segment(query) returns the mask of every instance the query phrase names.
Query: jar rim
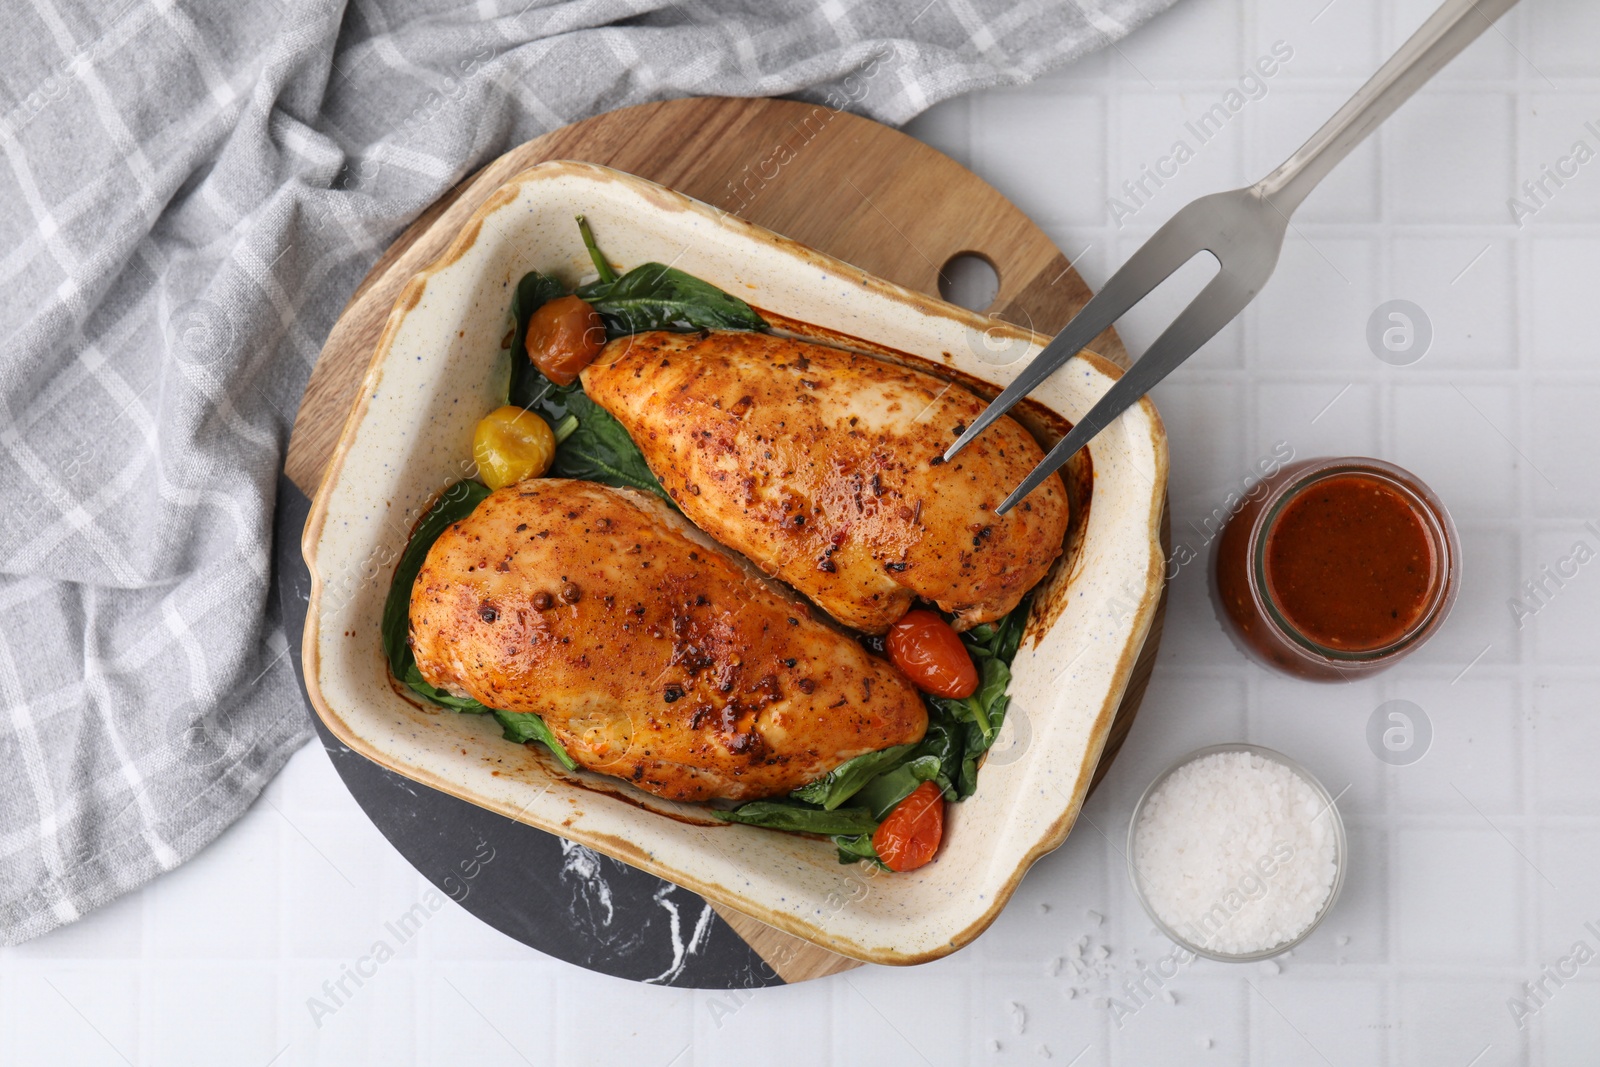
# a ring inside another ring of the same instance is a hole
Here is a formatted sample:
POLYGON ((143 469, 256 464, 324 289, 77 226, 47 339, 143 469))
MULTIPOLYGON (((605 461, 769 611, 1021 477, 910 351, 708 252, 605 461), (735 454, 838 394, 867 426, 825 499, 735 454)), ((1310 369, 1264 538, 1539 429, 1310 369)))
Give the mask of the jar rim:
POLYGON ((1453 522, 1440 500, 1413 474, 1391 463, 1364 457, 1346 457, 1315 461, 1268 496, 1261 506, 1250 531, 1250 562, 1247 571, 1250 593, 1262 618, 1301 651, 1333 663, 1355 666, 1392 657, 1426 639, 1449 612, 1456 590, 1455 572, 1459 561, 1459 545, 1453 522), (1311 638, 1292 622, 1273 596, 1266 568, 1267 547, 1273 527, 1289 505, 1316 484, 1345 475, 1358 475, 1378 481, 1398 492, 1420 522, 1430 543, 1433 568, 1429 599, 1410 626, 1396 639, 1374 649, 1352 650, 1335 648, 1311 638))

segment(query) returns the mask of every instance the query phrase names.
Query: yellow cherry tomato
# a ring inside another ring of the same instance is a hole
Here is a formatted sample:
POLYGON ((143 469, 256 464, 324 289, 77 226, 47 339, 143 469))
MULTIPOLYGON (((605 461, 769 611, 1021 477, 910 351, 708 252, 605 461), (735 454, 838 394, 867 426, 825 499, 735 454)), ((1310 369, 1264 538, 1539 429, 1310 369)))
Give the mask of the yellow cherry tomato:
POLYGON ((550 468, 556 449, 555 437, 548 423, 536 413, 513 404, 496 409, 479 421, 474 434, 473 454, 483 483, 493 490, 544 474, 550 468))

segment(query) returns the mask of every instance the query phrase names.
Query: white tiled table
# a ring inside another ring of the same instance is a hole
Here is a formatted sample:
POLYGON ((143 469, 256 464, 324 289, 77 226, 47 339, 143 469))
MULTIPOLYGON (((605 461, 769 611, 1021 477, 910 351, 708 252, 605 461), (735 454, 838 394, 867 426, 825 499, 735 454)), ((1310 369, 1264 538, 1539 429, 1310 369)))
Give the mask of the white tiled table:
MULTIPOLYGON (((1067 845, 1038 864, 997 924, 968 951, 911 972, 872 968, 798 986, 734 995, 642 987, 591 974, 525 950, 448 903, 336 1013, 315 1025, 306 1004, 427 888, 360 814, 317 747, 299 753, 250 814, 192 863, 81 923, 0 955, 0 1063, 119 1064, 460 1063, 775 1064, 956 1062, 1553 1065, 1600 1063, 1600 958, 1579 969, 1519 1031, 1506 1002, 1582 941, 1599 953, 1600 844, 1599 561, 1590 563, 1519 629, 1508 605, 1521 582, 1566 555, 1600 515, 1600 159, 1587 164, 1519 229, 1506 200, 1581 140, 1600 151, 1600 8, 1583 0, 1527 0, 1346 163, 1302 209, 1274 280, 1255 306, 1157 392, 1171 437, 1174 534, 1202 554, 1176 577, 1157 674, 1123 753, 1067 845), (1461 602, 1437 640, 1397 670, 1358 684, 1328 688, 1284 679, 1244 662, 1216 625, 1206 592, 1204 519, 1280 440, 1300 455, 1373 453, 1408 466, 1439 491, 1458 520, 1466 555, 1461 602), (1122 980, 1165 951, 1129 891, 1119 847, 1133 800, 1160 768, 1194 746, 1242 737, 1284 750, 1342 794, 1353 854, 1343 898, 1327 923, 1277 969, 1197 963, 1142 1006, 1119 993, 1122 980), (1364 728, 1375 707, 1393 697, 1415 701, 1434 725, 1432 748, 1419 764, 1390 768, 1368 751, 1364 728), (1432 350, 1412 367, 1381 364, 1364 342, 1368 314, 1391 297, 1420 304, 1435 328, 1432 350), (1088 974, 1064 960, 1086 935, 1088 974), (1118 1023, 1105 997, 1139 1009, 1118 1023)), ((947 103, 913 124, 912 132, 967 163, 1041 222, 1095 284, 1188 198, 1253 179, 1288 154, 1431 9, 1432 0, 1180 0, 1179 7, 1115 49, 1033 85, 947 103), (1281 39, 1294 58, 1119 229, 1107 204, 1281 39)), ((1122 324, 1131 349, 1141 351, 1161 322, 1153 307, 1122 324)))

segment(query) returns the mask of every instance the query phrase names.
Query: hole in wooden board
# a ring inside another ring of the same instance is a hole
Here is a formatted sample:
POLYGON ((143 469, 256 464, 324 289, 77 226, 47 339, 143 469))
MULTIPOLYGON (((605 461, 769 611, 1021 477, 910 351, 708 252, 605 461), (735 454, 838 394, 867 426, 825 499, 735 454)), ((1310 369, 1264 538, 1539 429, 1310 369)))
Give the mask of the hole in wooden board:
POLYGON ((984 256, 971 252, 960 252, 948 259, 939 272, 938 285, 941 298, 948 302, 979 312, 987 310, 993 303, 999 291, 1000 279, 996 267, 984 256))

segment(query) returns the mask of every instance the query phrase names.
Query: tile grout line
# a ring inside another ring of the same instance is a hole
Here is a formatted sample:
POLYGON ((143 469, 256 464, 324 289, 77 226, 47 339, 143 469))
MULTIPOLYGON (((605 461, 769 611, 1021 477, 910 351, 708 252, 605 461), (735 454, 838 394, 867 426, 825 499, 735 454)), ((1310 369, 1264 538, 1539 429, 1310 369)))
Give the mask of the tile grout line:
MULTIPOLYGON (((1512 237, 1513 334, 1516 346, 1518 432, 1526 448, 1535 452, 1533 367, 1534 335, 1532 319, 1532 240, 1526 229, 1518 227, 1512 237)), ((1530 536, 1529 517, 1536 514, 1539 489, 1525 468, 1518 466, 1518 520, 1514 532, 1512 588, 1529 563, 1537 535, 1530 536)), ((1527 869, 1522 869, 1519 877, 1522 959, 1530 970, 1537 968, 1538 944, 1545 894, 1527 869)), ((1510 187, 1515 189, 1517 168, 1522 160, 1530 157, 1532 131, 1524 120, 1529 100, 1529 74, 1524 65, 1517 65, 1518 86, 1511 94, 1512 145, 1510 187)), ((1519 724, 1532 723, 1534 712, 1529 665, 1533 635, 1514 634, 1519 724)), ((1519 814, 1533 810, 1527 802, 1532 779, 1528 774, 1529 747, 1518 732, 1518 763, 1522 779, 1519 785, 1519 814)), ((1535 841, 1542 846, 1544 835, 1536 830, 1530 833, 1520 827, 1516 830, 1524 848, 1534 850, 1535 841)), ((1525 39, 1526 11, 1518 5, 1516 32, 1525 39)), ((1543 1063, 1542 1048, 1530 1049, 1524 1036, 1524 1050, 1533 1053, 1532 1062, 1543 1063)))

